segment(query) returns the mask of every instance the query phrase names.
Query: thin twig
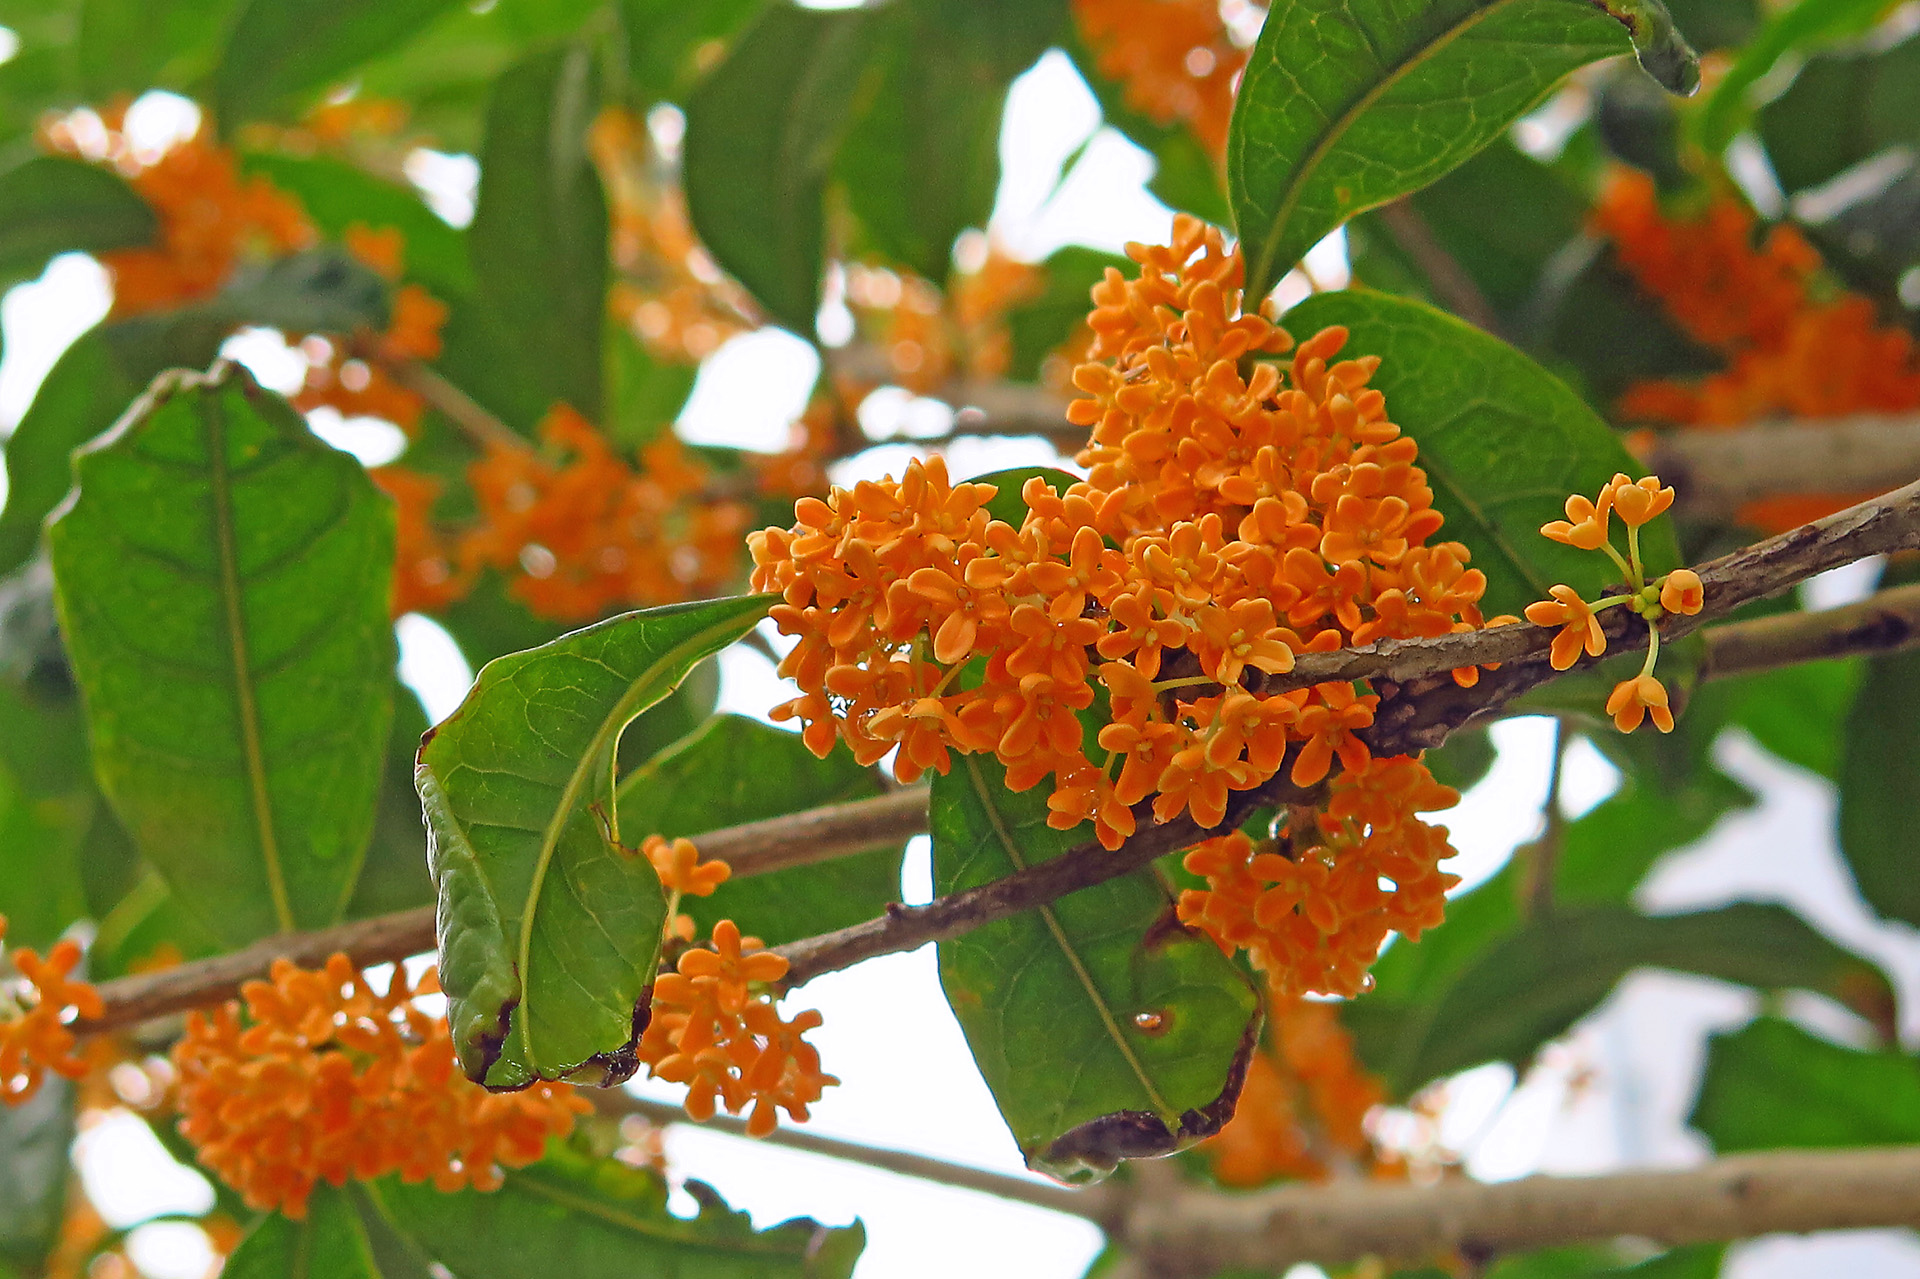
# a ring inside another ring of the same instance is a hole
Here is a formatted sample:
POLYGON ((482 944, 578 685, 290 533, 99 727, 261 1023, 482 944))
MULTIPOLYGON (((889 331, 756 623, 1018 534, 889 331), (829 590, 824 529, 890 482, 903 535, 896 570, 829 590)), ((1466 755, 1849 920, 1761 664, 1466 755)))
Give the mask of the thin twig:
POLYGON ((1523 917, 1529 920, 1543 919, 1553 912, 1558 863, 1567 825, 1562 803, 1566 757, 1571 744, 1564 719, 1555 719, 1551 769, 1547 791, 1542 804, 1542 831, 1536 838, 1525 846, 1522 881, 1524 887, 1520 907, 1523 917))
POLYGON ((680 1124, 868 1166, 927 1181, 985 1193, 1063 1213, 1098 1220, 1109 1199, 1097 1189, 1080 1190, 950 1162, 911 1152, 845 1141, 783 1126, 764 1138, 747 1138, 745 1121, 722 1115, 698 1122, 691 1120, 681 1107, 636 1096, 623 1090, 602 1090, 590 1096, 598 1112, 608 1115, 637 1115, 657 1126, 680 1124))
POLYGON ((449 420, 483 450, 527 453, 533 446, 529 440, 514 430, 427 364, 408 358, 391 358, 381 353, 376 342, 363 340, 351 344, 352 353, 358 358, 377 366, 403 388, 417 395, 449 420))
POLYGON ((1706 654, 1699 674, 1702 679, 1734 677, 1812 661, 1846 656, 1891 654, 1920 645, 1920 583, 1885 590, 1858 602, 1828 609, 1777 614, 1724 625, 1704 631, 1706 654))

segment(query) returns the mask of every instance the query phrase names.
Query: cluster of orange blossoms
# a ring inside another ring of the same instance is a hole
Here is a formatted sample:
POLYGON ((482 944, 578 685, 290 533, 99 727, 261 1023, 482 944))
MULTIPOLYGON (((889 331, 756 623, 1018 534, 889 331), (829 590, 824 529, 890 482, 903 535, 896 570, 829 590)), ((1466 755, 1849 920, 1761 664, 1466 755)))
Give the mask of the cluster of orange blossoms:
POLYGON ((1248 57, 1247 49, 1234 41, 1222 17, 1220 0, 1074 0, 1073 12, 1080 31, 1093 51, 1100 73, 1123 84, 1127 104, 1162 125, 1185 123, 1213 156, 1223 155, 1238 76, 1248 57))
POLYGON ((374 990, 346 956, 334 955, 321 970, 304 970, 283 959, 273 965, 270 980, 250 982, 242 990, 250 1024, 243 1026, 238 1003, 189 1016, 185 1035, 173 1049, 183 1136, 194 1145, 198 1160, 242 1194, 250 1206, 299 1218, 315 1185, 398 1174, 408 1182, 430 1181, 441 1190, 498 1188, 505 1169, 527 1166, 542 1157, 549 1138, 566 1135, 589 1104, 565 1084, 543 1083, 510 1095, 490 1093, 459 1075, 445 1019, 421 1012, 414 1000, 439 989, 431 972, 414 986, 397 967, 385 993, 374 990))
POLYGON ((318 239, 299 202, 261 177, 241 178, 232 152, 209 140, 205 129, 154 157, 138 156, 121 128, 121 110, 103 112, 105 142, 80 135, 70 120, 54 120, 41 133, 46 148, 113 165, 157 214, 160 235, 155 246, 110 251, 100 256, 113 281, 115 319, 171 308, 214 295, 243 260, 268 260, 310 246, 318 239))
MULTIPOLYGON (((68 1025, 78 1017, 99 1017, 103 1011, 99 994, 90 984, 70 980, 83 955, 80 945, 69 938, 56 943, 43 959, 34 949, 24 947, 0 955, 0 1104, 18 1105, 36 1094, 49 1070, 68 1078, 78 1078, 89 1072, 89 1062, 75 1051, 76 1039, 68 1025), (3 975, 8 964, 19 976, 10 982, 3 975)), ((7 918, 0 914, 0 943, 4 942, 7 918)))
MULTIPOLYGON (((1043 273, 990 245, 972 268, 955 271, 945 292, 918 276, 870 266, 850 265, 846 273, 846 300, 861 337, 884 355, 886 380, 919 394, 938 395, 955 379, 992 380, 1006 376, 1011 363, 1012 341, 1004 318, 1010 308, 1040 292, 1043 273)), ((867 384, 848 384, 841 391, 849 399, 858 400, 881 370, 853 370, 855 378, 865 375, 867 384)))
POLYGON ((940 459, 910 465, 901 481, 869 482, 796 504, 796 526, 753 534, 754 588, 782 594, 771 615, 798 642, 780 666, 802 691, 774 715, 803 720, 806 743, 823 756, 840 737, 865 764, 894 751, 901 780, 950 767, 950 751, 994 753, 1017 791, 1054 776, 1050 822, 1065 829, 1091 818, 1103 843, 1113 848, 1135 829, 1134 806, 1151 797, 1156 821, 1187 811, 1204 827, 1222 821, 1230 792, 1262 786, 1291 759, 1290 779, 1302 788, 1322 781, 1337 756, 1349 771, 1365 772, 1370 754, 1360 738, 1378 700, 1343 682, 1267 694, 1267 679, 1291 671, 1295 653, 1480 627, 1483 579, 1458 543, 1426 544, 1441 525, 1412 442, 1386 419, 1383 395, 1366 387, 1376 360, 1330 361, 1346 339, 1336 328, 1305 342, 1284 365, 1253 358, 1288 351, 1292 339, 1266 316, 1240 313, 1241 263, 1214 228, 1182 215, 1171 247, 1129 246, 1141 278, 1114 271, 1094 291, 1092 359, 1077 368, 1072 420, 1094 428, 1082 461, 1091 476, 1058 495, 1037 477, 1022 489, 1027 511, 1017 527, 988 514, 993 484, 950 484, 940 459), (1081 717, 1104 694, 1105 722, 1089 727, 1081 717))
MULTIPOLYGON (((292 402, 304 413, 323 406, 334 408, 344 416, 372 416, 391 421, 411 435, 415 432, 426 403, 420 395, 398 383, 388 368, 437 359, 442 349, 441 330, 449 315, 447 306, 418 285, 406 284, 394 289, 387 331, 368 338, 367 358, 337 343, 327 343, 324 359, 310 361, 305 384, 292 402)), ((357 223, 346 230, 345 245, 353 255, 390 281, 398 281, 403 269, 404 240, 398 228, 369 228, 357 223)))
MULTIPOLYGON (((1794 227, 1776 224, 1756 247, 1754 216, 1736 196, 1722 192, 1695 218, 1671 218, 1662 209, 1651 177, 1627 170, 1609 180, 1595 213, 1595 225, 1614 242, 1620 260, 1643 290, 1660 301, 1685 333, 1726 356, 1727 367, 1696 382, 1657 380, 1637 383, 1623 395, 1618 409, 1628 419, 1724 428, 1779 415, 1813 419, 1865 413, 1898 413, 1920 408, 1920 349, 1905 328, 1879 324, 1872 299, 1851 292, 1821 297, 1816 292, 1822 257, 1794 227)), ((1844 506, 1863 494, 1758 503, 1742 517, 1764 528, 1787 528, 1844 506)))
POLYGON ((1282 1179, 1323 1180, 1343 1170, 1342 1165, 1367 1167, 1376 1176, 1391 1176, 1404 1170, 1398 1161, 1379 1159, 1364 1127, 1368 1112, 1386 1101, 1385 1089, 1357 1061, 1350 1036, 1340 1024, 1336 1004, 1277 998, 1270 1013, 1267 1035, 1270 1046, 1254 1053, 1232 1120, 1202 1146, 1210 1159, 1215 1178, 1229 1187, 1252 1188, 1282 1179))
POLYGON ((1693 570, 1681 568, 1649 582, 1640 555, 1637 530, 1670 508, 1676 494, 1652 475, 1636 481, 1617 473, 1594 500, 1572 494, 1565 503, 1566 519, 1542 525, 1542 535, 1578 549, 1605 551, 1620 569, 1627 592, 1589 604, 1572 587, 1559 583, 1550 588, 1550 599, 1529 604, 1524 615, 1537 626, 1560 628, 1549 648, 1549 664, 1556 670, 1569 669, 1583 653, 1596 658, 1606 651, 1606 637, 1596 613, 1623 604, 1646 621, 1649 633, 1648 656, 1639 674, 1617 684, 1604 708, 1621 732, 1634 732, 1649 715, 1660 732, 1671 732, 1674 724, 1667 691, 1653 673, 1660 645, 1658 624, 1667 613, 1695 615, 1704 607, 1704 583, 1693 570), (1628 555, 1623 558, 1611 544, 1610 519, 1616 513, 1628 530, 1628 555))

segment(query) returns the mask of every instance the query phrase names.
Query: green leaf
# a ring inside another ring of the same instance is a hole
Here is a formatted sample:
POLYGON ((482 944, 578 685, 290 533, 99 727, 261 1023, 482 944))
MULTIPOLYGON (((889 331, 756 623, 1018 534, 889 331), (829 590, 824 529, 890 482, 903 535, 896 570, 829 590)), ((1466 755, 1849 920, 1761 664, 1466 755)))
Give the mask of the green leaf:
POLYGON ((1780 1018, 1760 1017, 1735 1033, 1716 1035, 1709 1040, 1705 1070, 1690 1121, 1722 1153, 1786 1147, 1847 1147, 1920 1143, 1920 1062, 1898 1050, 1864 1051, 1835 1044, 1780 1018))
POLYGON ((802 335, 813 334, 824 264, 824 193, 835 153, 847 123, 879 19, 864 10, 818 11, 779 2, 770 5, 688 98, 684 176, 691 222, 715 260, 744 286, 777 322, 802 335))
POLYGON ((610 326, 607 333, 607 412, 603 430, 615 444, 632 450, 643 446, 670 430, 691 393, 699 371, 697 364, 672 362, 654 358, 626 325, 610 326))
POLYGON ((1679 1247, 1635 1263, 1623 1261, 1620 1248, 1588 1245, 1555 1248, 1502 1258, 1486 1271, 1485 1279, 1718 1279, 1726 1246, 1716 1243, 1679 1247))
POLYGON ((284 110, 346 78, 357 65, 411 37, 453 5, 454 0, 248 0, 237 16, 212 82, 211 102, 222 132, 231 133, 245 121, 284 110))
POLYGON ((404 237, 404 275, 438 293, 465 295, 475 288, 464 235, 434 214, 413 189, 375 176, 350 163, 330 156, 294 156, 276 152, 245 152, 240 160, 246 173, 263 175, 278 188, 297 197, 315 225, 331 238, 340 239, 351 226, 398 228, 404 237))
POLYGON ((1045 291, 1039 296, 1011 307, 1006 318, 1012 348, 1011 375, 1022 380, 1038 380, 1045 360, 1084 324, 1091 309, 1090 291, 1103 277, 1108 265, 1130 272, 1137 268, 1123 256, 1077 246, 1068 246, 1054 252, 1041 265, 1045 272, 1045 291))
MULTIPOLYGON (((1592 496, 1617 472, 1640 474, 1640 468, 1605 423, 1574 393, 1526 355, 1463 322, 1424 304, 1373 292, 1351 291, 1317 294, 1286 313, 1286 326, 1302 339, 1324 327, 1343 324, 1352 332, 1342 356, 1377 355, 1383 361, 1371 384, 1385 393, 1388 415, 1419 444, 1419 460, 1434 490, 1434 504, 1447 518, 1440 537, 1465 543, 1489 582, 1482 604, 1487 614, 1519 613, 1556 583, 1567 583, 1590 599, 1619 578, 1607 557, 1556 543, 1540 535, 1541 524, 1563 517, 1565 497, 1576 492, 1592 496)), ((1650 572, 1660 573, 1681 563, 1669 519, 1642 528, 1641 547, 1650 572)))
POLYGON ((667 695, 697 662, 747 634, 776 597, 752 596, 662 607, 616 617, 486 665, 458 710, 429 734, 421 749, 416 781, 430 827, 430 864, 438 892, 441 971, 457 1053, 468 1076, 494 1087, 516 1087, 538 1078, 617 1082, 634 1070, 631 1051, 658 956, 666 899, 647 859, 621 851, 614 799, 616 751, 621 733, 634 717, 667 695))
POLYGON ((1867 31, 1886 10, 1885 0, 1798 0, 1790 6, 1774 12, 1717 83, 1698 118, 1697 135, 1702 145, 1717 156, 1748 123, 1752 111, 1754 90, 1783 59, 1867 31))
POLYGON ((1920 880, 1914 873, 1916 847, 1916 803, 1920 793, 1920 742, 1913 728, 1920 714, 1920 653, 1878 658, 1870 664, 1841 736, 1839 784, 1839 833, 1841 849, 1865 901, 1881 916, 1920 925, 1920 880))
POLYGON ((38 276, 53 255, 73 251, 94 253, 147 244, 157 235, 158 221, 152 210, 120 176, 105 168, 63 156, 42 155, 31 158, 0 172, 0 289, 38 276))
POLYGON ((85 98, 104 103, 119 94, 136 95, 152 88, 188 89, 211 69, 219 40, 228 28, 237 5, 233 0, 197 0, 193 3, 155 5, 124 0, 80 0, 75 57, 85 98))
POLYGON ((320 332, 349 333, 359 329, 383 329, 389 320, 389 298, 386 280, 338 246, 322 246, 237 271, 217 295, 199 308, 210 316, 223 318, 231 325, 261 325, 298 333, 320 332))
MULTIPOLYGON (((942 987, 1012 1135, 1030 1166, 1078 1182, 1109 1173, 1120 1160, 1171 1153, 1215 1132, 1231 1114, 1258 1028, 1258 1000, 1247 979, 1211 942, 1177 925, 1171 893, 1149 869, 1061 897, 1049 906, 997 921, 938 946, 942 987)), ((990 757, 956 757, 951 773, 933 778, 930 806, 935 892, 944 895, 984 884, 1054 858, 1091 839, 1090 823, 1066 832, 1050 828, 1044 791, 1008 792, 1004 772, 990 757)))
POLYGON ((429 1185, 406 1185, 392 1178, 366 1185, 369 1195, 398 1232, 463 1279, 520 1279, 539 1274, 565 1274, 571 1279, 629 1279, 637 1275, 670 1279, 849 1279, 865 1240, 862 1227, 830 1228, 799 1218, 756 1233, 745 1214, 732 1212, 701 1182, 687 1183, 701 1206, 698 1216, 683 1219, 667 1211, 665 1185, 658 1176, 609 1160, 596 1160, 559 1146, 542 1163, 508 1174, 499 1191, 442 1194, 429 1185))
POLYGON ((575 45, 533 55, 500 76, 489 105, 477 208, 468 236, 480 301, 496 315, 516 358, 549 400, 564 401, 594 420, 602 415, 602 358, 607 279, 607 214, 599 180, 586 149, 586 133, 599 103, 593 64, 588 48, 575 45))
POLYGON ((1920 37, 1911 36, 1889 49, 1821 55, 1809 60, 1785 92, 1759 110, 1759 133, 1781 186, 1790 193, 1818 185, 1893 145, 1920 146, 1920 37))
POLYGON ((1499 940, 1418 1004, 1387 1003, 1367 994, 1345 1010, 1363 1058, 1384 1073, 1396 1095, 1404 1095, 1431 1080, 1488 1061, 1521 1062, 1600 1003, 1624 975, 1639 967, 1660 967, 1765 989, 1801 988, 1827 994, 1878 1017, 1893 1006, 1886 976, 1868 961, 1837 946, 1780 906, 1743 903, 1698 913, 1650 917, 1616 906, 1562 909, 1499 940))
POLYGON ((879 83, 840 149, 838 170, 849 204, 877 249, 937 284, 948 277, 954 240, 968 227, 985 227, 1000 180, 1000 127, 1009 85, 1056 40, 1066 23, 1066 6, 1058 0, 904 0, 888 9, 879 83))
POLYGON ((1733 700, 1729 720, 1743 728, 1773 755, 1831 780, 1837 780, 1848 737, 1846 723, 1868 669, 1864 660, 1847 659, 1803 663, 1724 682, 1733 700))
POLYGON ((323 1183, 315 1187, 305 1218, 297 1222, 277 1213, 269 1213, 258 1220, 220 1270, 224 1279, 382 1279, 358 1214, 347 1191, 323 1183))
POLYGON ((1464 792, 1485 777, 1492 769, 1497 753, 1488 730, 1484 728, 1473 728, 1451 734, 1442 746, 1425 752, 1422 758, 1437 781, 1464 792))
POLYGON ((1042 478, 1056 494, 1063 494, 1080 478, 1068 472, 1046 466, 1026 466, 997 471, 973 477, 967 482, 988 483, 996 486, 997 492, 985 506, 990 517, 1019 528, 1025 520, 1028 510, 1022 495, 1025 484, 1033 478, 1042 478))
POLYGON ((11 1265, 28 1274, 42 1274, 42 1265, 58 1239, 69 1185, 74 1175, 68 1156, 76 1131, 74 1087, 61 1077, 49 1076, 34 1097, 18 1104, 0 1104, 0 1275, 11 1265))
POLYGON ((367 844, 388 724, 394 643, 386 608, 394 536, 391 511, 355 460, 320 443, 286 402, 260 389, 240 366, 222 362, 209 375, 165 374, 114 430, 75 457, 76 493, 48 527, 58 606, 75 678, 83 692, 98 781, 117 814, 184 903, 230 946, 339 919, 367 844))
POLYGON ((707 0, 699 4, 688 4, 681 0, 621 0, 619 9, 626 38, 628 89, 636 105, 681 100, 689 85, 699 53, 716 42, 728 40, 760 10, 763 0, 707 0))
MULTIPOLYGON (((874 775, 842 748, 819 760, 795 734, 738 715, 714 716, 694 734, 625 777, 616 798, 625 842, 636 846, 647 834, 695 838, 706 831, 783 815, 826 804, 872 797, 880 790, 874 775)), ((744 932, 776 945, 866 921, 900 898, 900 869, 904 846, 896 844, 856 855, 722 884, 710 898, 683 897, 680 907, 705 932, 720 918, 732 918, 744 932)))
POLYGON ((420 741, 429 726, 419 700, 411 689, 397 683, 392 693, 396 713, 385 757, 371 840, 345 917, 359 919, 433 904, 433 883, 427 869, 426 830, 421 806, 413 784, 413 770, 420 741))
POLYGON ((1234 219, 1247 258, 1247 295, 1262 298, 1313 244, 1354 215, 1425 186, 1497 138, 1570 72, 1593 61, 1623 53, 1630 43, 1620 27, 1637 25, 1643 60, 1668 86, 1689 92, 1698 68, 1657 2, 1603 9, 1565 0, 1428 0, 1400 7, 1374 0, 1310 0, 1274 8, 1255 44, 1239 91, 1228 138, 1227 174, 1234 219))

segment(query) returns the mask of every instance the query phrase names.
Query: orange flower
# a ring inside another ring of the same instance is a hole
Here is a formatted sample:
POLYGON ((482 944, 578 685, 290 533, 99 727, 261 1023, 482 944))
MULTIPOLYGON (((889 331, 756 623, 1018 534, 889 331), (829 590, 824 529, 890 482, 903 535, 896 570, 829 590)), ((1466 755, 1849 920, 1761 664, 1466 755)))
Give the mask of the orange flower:
POLYGON ((1662 733, 1670 733, 1675 725, 1666 689, 1655 676, 1644 673, 1616 684, 1605 706, 1606 713, 1613 717, 1617 730, 1626 733, 1634 732, 1648 715, 1662 733))
POLYGON ((1623 522, 1634 528, 1642 526, 1671 507, 1675 496, 1673 488, 1662 487, 1656 476, 1648 476, 1635 481, 1623 474, 1616 474, 1606 491, 1611 496, 1613 510, 1618 513, 1623 522))
POLYGON ((396 617, 412 612, 437 612, 465 596, 472 586, 473 572, 455 568, 453 549, 434 522, 433 509, 443 486, 439 480, 395 465, 370 470, 370 478, 395 502, 396 526, 396 555, 390 612, 396 617))
POLYGON ((1598 504, 1580 495, 1569 495, 1565 505, 1567 520, 1549 522, 1541 527, 1541 533, 1550 539, 1584 550, 1596 550, 1608 542, 1608 516, 1612 508, 1614 489, 1610 486, 1602 490, 1598 504))
POLYGON ((1247 58, 1247 50, 1234 42, 1222 20, 1218 0, 1074 0, 1074 16, 1096 57, 1100 72, 1123 83, 1128 104, 1164 125, 1178 121, 1186 123, 1212 155, 1223 154, 1237 77, 1247 58))
POLYGON ((1550 664, 1554 670, 1565 670, 1573 665, 1583 647, 1589 656, 1599 657, 1605 651, 1606 637, 1590 606, 1569 586, 1557 584, 1550 588, 1551 600, 1529 604, 1524 611, 1527 620, 1540 627, 1558 626, 1563 627, 1550 644, 1550 664))
POLYGON ((231 1002, 209 1014, 194 1012, 172 1054, 179 1078, 180 1132, 195 1148, 198 1161, 240 1192, 250 1206, 301 1218, 314 1185, 397 1174, 407 1182, 431 1181, 441 1190, 498 1188, 505 1170, 533 1163, 591 1107, 566 1084, 542 1083, 509 1095, 490 1093, 459 1075, 445 1019, 421 1012, 414 999, 438 990, 431 972, 415 987, 397 967, 385 992, 376 991, 345 955, 334 955, 321 970, 304 970, 283 959, 274 963, 269 981, 249 982, 242 990, 249 1022, 242 1024, 240 1004, 231 1002))
POLYGON ((653 866, 667 892, 703 897, 709 896, 732 874, 727 862, 716 860, 699 864, 699 854, 693 842, 684 838, 676 838, 670 842, 660 835, 648 835, 643 842, 641 850, 653 866))
POLYGON ((763 1137, 774 1130, 779 1109, 798 1122, 808 1118, 808 1106, 839 1080, 821 1071, 818 1053, 801 1036, 822 1024, 819 1012, 805 1011, 790 1022, 780 1020, 769 995, 750 988, 779 980, 787 972, 787 960, 763 949, 757 938, 743 937, 731 920, 720 920, 712 930, 712 950, 692 949, 681 954, 676 972, 661 974, 654 986, 652 1016, 635 1052, 654 1077, 690 1086, 684 1106, 691 1117, 704 1122, 722 1105, 733 1115, 750 1108, 748 1134, 763 1137))
MULTIPOLYGON (((17 1105, 36 1095, 48 1070, 68 1078, 79 1079, 91 1069, 87 1059, 75 1052, 76 1038, 67 1025, 74 1017, 100 1017, 104 1007, 94 986, 69 979, 83 956, 78 942, 66 938, 56 943, 44 959, 34 949, 22 947, 0 957, 20 975, 16 982, 0 981, 0 1104, 17 1105)), ((0 942, 4 941, 8 920, 0 914, 0 942)))
POLYGON ((1698 575, 1693 570, 1682 568, 1668 574, 1660 589, 1660 605, 1666 612, 1690 615, 1700 613, 1704 603, 1704 587, 1698 575))

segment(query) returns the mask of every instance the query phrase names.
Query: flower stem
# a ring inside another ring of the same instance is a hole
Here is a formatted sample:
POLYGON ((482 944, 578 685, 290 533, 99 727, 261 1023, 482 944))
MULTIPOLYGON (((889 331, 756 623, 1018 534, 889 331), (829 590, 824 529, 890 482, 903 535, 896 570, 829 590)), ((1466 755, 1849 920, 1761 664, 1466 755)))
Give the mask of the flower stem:
POLYGON ((1660 632, 1657 625, 1650 621, 1648 623, 1649 635, 1649 644, 1646 658, 1641 673, 1642 677, 1652 675, 1660 647, 1660 632))

